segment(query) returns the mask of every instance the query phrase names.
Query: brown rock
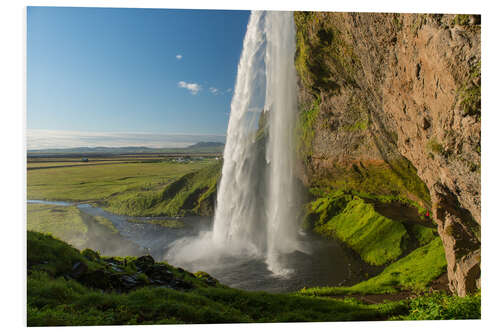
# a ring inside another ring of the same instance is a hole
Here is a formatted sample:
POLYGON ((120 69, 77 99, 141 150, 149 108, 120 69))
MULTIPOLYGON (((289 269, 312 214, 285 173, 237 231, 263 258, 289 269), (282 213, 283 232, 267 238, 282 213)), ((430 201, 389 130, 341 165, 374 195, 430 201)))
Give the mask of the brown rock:
POLYGON ((298 39, 297 66, 299 77, 299 104, 307 111, 319 100, 319 111, 312 128, 313 136, 310 151, 305 153, 305 163, 300 166, 304 183, 311 184, 322 178, 335 176, 335 168, 361 162, 376 161, 381 164, 404 158, 410 161, 429 190, 430 200, 420 196, 421 202, 432 210, 445 250, 448 263, 448 275, 451 289, 461 295, 475 291, 480 280, 480 225, 481 221, 480 156, 481 127, 480 120, 480 77, 481 69, 480 16, 471 16, 469 25, 455 25, 455 15, 347 13, 295 13, 298 39), (332 32, 327 45, 321 38, 329 35, 320 31, 332 32))

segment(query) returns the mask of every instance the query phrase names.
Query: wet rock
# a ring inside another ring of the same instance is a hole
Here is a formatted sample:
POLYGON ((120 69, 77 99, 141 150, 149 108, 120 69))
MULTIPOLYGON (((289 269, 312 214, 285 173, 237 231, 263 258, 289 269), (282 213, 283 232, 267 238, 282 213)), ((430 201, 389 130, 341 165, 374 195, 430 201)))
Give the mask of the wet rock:
POLYGON ((78 261, 80 262, 76 262, 73 266, 70 273, 70 277, 77 279, 87 272, 88 271, 88 267, 85 263, 78 261))
POLYGON ((144 272, 147 269, 155 263, 153 257, 149 255, 148 255, 137 258, 134 262, 135 265, 139 270, 144 272))
POLYGON ((168 285, 173 289, 178 290, 190 290, 194 288, 194 287, 191 283, 184 280, 177 279, 173 279, 168 285))
POLYGON ((146 269, 144 272, 147 276, 157 284, 163 284, 167 283, 172 280, 174 276, 173 274, 167 267, 160 264, 154 264, 146 269))
POLYGON ((119 275, 117 278, 119 282, 119 288, 117 289, 128 291, 143 285, 146 284, 142 281, 139 281, 136 276, 123 274, 124 275, 119 275))

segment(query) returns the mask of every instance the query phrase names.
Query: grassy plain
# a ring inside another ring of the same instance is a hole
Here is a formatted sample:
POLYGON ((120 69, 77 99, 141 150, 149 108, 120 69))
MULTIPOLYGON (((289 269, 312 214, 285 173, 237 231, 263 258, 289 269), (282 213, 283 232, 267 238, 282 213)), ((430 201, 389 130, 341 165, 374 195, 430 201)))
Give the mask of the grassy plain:
MULTIPOLYGON (((45 159, 41 162, 35 158, 28 162, 27 184, 28 188, 28 199, 53 200, 95 203, 112 212, 134 216, 145 215, 149 213, 156 215, 168 215, 160 208, 152 209, 152 204, 159 204, 163 195, 165 188, 187 174, 195 173, 200 170, 211 166, 217 163, 213 158, 201 159, 195 159, 185 162, 179 162, 158 158, 149 160, 139 156, 135 160, 131 157, 127 157, 120 160, 109 160, 82 162, 77 159, 61 160, 61 158, 45 159)), ((169 208, 168 213, 175 215, 175 210, 181 208, 176 206, 174 210, 169 208)))
POLYGON ((40 204, 29 204, 27 207, 27 229, 34 231, 51 234, 58 238, 66 240, 73 245, 77 247, 83 246, 86 241, 86 236, 88 229, 81 216, 77 207, 73 206, 59 206, 40 204))

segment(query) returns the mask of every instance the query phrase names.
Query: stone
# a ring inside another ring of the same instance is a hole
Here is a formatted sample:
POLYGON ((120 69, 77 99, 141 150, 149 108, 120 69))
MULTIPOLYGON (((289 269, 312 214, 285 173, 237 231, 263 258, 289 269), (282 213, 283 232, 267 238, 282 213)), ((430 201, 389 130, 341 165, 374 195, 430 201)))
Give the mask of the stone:
POLYGON ((76 279, 77 279, 87 272, 88 271, 88 267, 84 262, 78 261, 72 267, 70 274, 69 274, 71 278, 76 279))
POLYGON ((139 270, 144 271, 155 263, 153 257, 149 255, 145 255, 147 256, 142 256, 136 259, 134 262, 135 265, 139 270))
POLYGON ((156 264, 147 268, 144 272, 150 279, 154 281, 158 284, 162 284, 167 283, 172 280, 174 276, 173 274, 167 267, 160 264, 156 264))

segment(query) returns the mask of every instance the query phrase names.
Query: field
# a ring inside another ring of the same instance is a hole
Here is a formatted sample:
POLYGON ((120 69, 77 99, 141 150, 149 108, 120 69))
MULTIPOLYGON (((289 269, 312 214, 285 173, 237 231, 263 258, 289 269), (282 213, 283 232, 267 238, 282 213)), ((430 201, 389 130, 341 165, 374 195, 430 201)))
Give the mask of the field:
POLYGON ((89 158, 89 162, 82 162, 81 158, 69 157, 52 157, 28 158, 27 187, 28 199, 52 200, 95 203, 111 211, 117 211, 117 206, 122 214, 137 215, 141 213, 123 209, 123 201, 128 200, 132 197, 151 196, 160 196, 165 187, 187 174, 195 172, 210 166, 217 162, 214 157, 171 157, 160 155, 121 155, 95 158, 89 158))

